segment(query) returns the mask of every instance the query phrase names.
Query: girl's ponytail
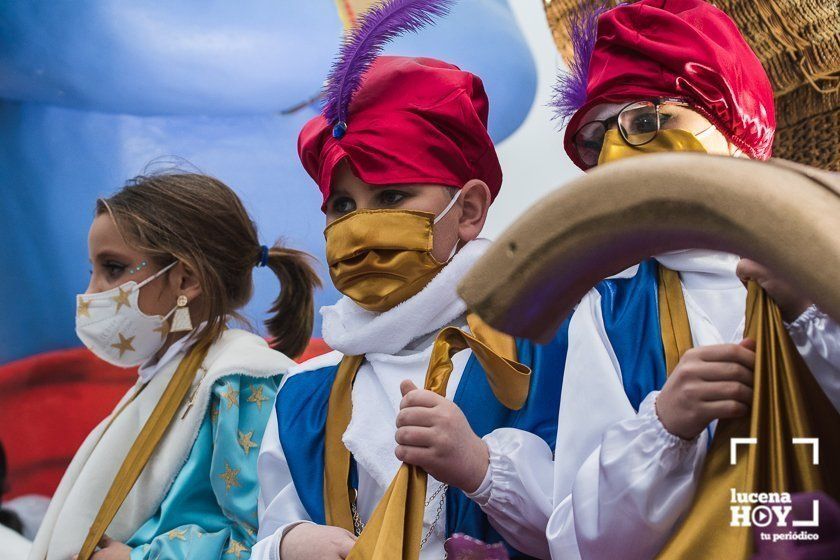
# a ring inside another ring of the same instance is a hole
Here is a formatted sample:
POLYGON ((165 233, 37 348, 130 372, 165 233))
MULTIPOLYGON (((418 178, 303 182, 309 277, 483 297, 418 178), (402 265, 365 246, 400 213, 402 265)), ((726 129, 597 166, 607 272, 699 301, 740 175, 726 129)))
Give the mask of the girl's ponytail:
POLYGON ((278 243, 268 250, 266 260, 262 247, 260 258, 277 276, 281 285, 281 291, 269 311, 272 315, 264 322, 272 338, 271 347, 293 358, 300 356, 307 346, 312 332, 314 317, 314 290, 322 285, 311 263, 315 258, 304 252, 285 247, 278 243))

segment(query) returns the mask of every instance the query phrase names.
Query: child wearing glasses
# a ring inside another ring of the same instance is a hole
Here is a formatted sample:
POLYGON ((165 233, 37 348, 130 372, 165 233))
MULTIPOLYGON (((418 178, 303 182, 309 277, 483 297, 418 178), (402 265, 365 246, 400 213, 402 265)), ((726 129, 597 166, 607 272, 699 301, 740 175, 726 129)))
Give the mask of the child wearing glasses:
MULTIPOLYGON (((835 406, 840 408, 840 327, 793 289, 757 263, 715 251, 687 250, 655 256, 600 284, 583 298, 571 318, 554 463, 548 453, 517 468, 533 472, 554 469, 553 488, 535 494, 527 506, 530 512, 539 503, 546 516, 551 558, 595 558, 650 559, 660 551, 691 503, 716 420, 750 414, 756 343, 743 338, 746 292, 742 280, 755 279, 778 302, 790 334, 813 373, 835 406), (659 269, 667 270, 683 293, 694 346, 667 377, 658 314, 659 269)), ((620 159, 658 152, 686 151, 764 160, 769 158, 775 126, 772 88, 761 65, 729 17, 702 0, 643 0, 579 18, 573 33, 578 36, 576 68, 559 82, 555 106, 567 122, 565 148, 576 165, 585 170, 620 159)), ((516 480, 545 480, 539 475, 520 475, 516 480)))
MULTIPOLYGON (((840 327, 783 281, 757 263, 733 255, 707 250, 686 250, 656 256, 605 282, 584 297, 571 320, 567 361, 558 424, 558 434, 552 510, 547 533, 554 558, 652 558, 662 548, 691 503, 716 420, 748 415, 752 401, 755 342, 743 338, 747 279, 755 279, 778 303, 790 334, 818 382, 835 405, 840 408, 840 327), (657 311, 658 272, 661 267, 678 273, 695 349, 689 350, 666 379, 657 311)), ((644 0, 593 16, 588 23, 598 25, 591 56, 576 59, 578 79, 561 78, 559 108, 569 120, 564 145, 572 160, 583 169, 646 153, 682 151, 759 159, 769 159, 775 126, 772 88, 762 67, 728 15, 702 0, 644 0), (586 91, 579 106, 572 102, 575 92, 586 91)))

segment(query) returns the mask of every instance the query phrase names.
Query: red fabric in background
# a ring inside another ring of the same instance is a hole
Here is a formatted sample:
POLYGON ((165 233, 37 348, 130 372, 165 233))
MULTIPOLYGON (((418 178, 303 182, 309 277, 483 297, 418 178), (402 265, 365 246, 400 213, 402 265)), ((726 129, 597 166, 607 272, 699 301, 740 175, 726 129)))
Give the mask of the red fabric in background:
MULTIPOLYGON (((27 494, 52 495, 75 452, 89 432, 111 411, 122 396, 136 381, 136 369, 118 368, 100 360, 86 349, 79 348, 42 354, 0 366, 0 439, 5 447, 8 463, 8 492, 4 494, 5 500, 27 494)), ((300 361, 331 351, 321 339, 312 339, 300 361)))

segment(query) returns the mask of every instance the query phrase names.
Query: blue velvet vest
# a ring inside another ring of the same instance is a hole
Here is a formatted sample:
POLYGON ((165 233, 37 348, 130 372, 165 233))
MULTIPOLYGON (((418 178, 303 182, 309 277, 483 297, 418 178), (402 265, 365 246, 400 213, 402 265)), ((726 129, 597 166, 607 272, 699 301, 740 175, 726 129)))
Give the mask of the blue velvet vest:
MULTIPOLYGON (((523 408, 517 411, 506 409, 493 395, 482 367, 474 355, 468 360, 453 400, 461 408, 475 433, 482 437, 496 429, 506 427, 521 429, 539 435, 553 450, 556 440, 557 418, 567 346, 568 326, 566 321, 550 344, 538 345, 526 340, 517 340, 518 360, 532 369, 532 376, 529 396, 523 408)), ((298 495, 312 521, 325 524, 323 492, 324 468, 324 434, 329 395, 338 367, 334 365, 299 373, 288 379, 277 396, 276 409, 280 439, 298 495)), ((490 525, 480 508, 461 491, 453 488, 447 493, 446 535, 464 533, 489 543, 504 541, 490 525)), ((529 558, 508 547, 514 558, 529 558)))

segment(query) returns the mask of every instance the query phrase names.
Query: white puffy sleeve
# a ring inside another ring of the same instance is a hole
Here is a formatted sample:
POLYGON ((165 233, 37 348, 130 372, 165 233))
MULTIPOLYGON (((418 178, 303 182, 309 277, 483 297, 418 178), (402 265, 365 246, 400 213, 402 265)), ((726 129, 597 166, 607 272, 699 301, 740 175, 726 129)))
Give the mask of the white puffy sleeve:
POLYGON ((490 463, 483 482, 476 491, 468 496, 479 505, 491 524, 509 544, 524 553, 537 558, 546 559, 550 558, 545 532, 551 510, 553 459, 549 446, 536 434, 513 428, 500 428, 483 437, 490 451, 490 463))
POLYGON ((690 504, 705 454, 708 437, 706 431, 690 442, 667 433, 656 415, 654 405, 658 391, 648 395, 636 413, 624 392, 620 368, 604 327, 599 293, 593 289, 581 302, 572 318, 569 334, 569 346, 558 423, 557 445, 555 451, 553 511, 546 528, 552 558, 604 558, 645 559, 653 557, 665 542, 690 504))
POLYGON ((792 323, 786 325, 791 338, 817 381, 836 409, 840 412, 840 324, 812 305, 792 323))
POLYGON ((251 558, 255 560, 281 560, 279 549, 283 535, 297 524, 311 521, 295 489, 288 464, 279 439, 276 410, 272 410, 271 416, 265 431, 258 460, 258 477, 260 488, 258 503, 259 520, 258 541, 252 549, 251 558))

